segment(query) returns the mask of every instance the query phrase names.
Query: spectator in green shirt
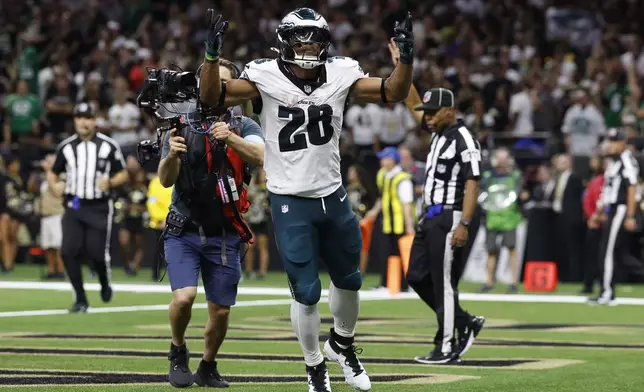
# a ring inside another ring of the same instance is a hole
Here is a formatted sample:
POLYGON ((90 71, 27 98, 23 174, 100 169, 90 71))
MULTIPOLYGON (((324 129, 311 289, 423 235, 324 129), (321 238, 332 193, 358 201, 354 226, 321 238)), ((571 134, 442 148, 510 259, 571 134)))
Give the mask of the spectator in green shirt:
POLYGON ((30 92, 37 95, 39 87, 38 82, 38 74, 40 70, 40 57, 37 50, 32 43, 35 39, 30 35, 24 35, 23 40, 25 47, 18 57, 18 79, 27 81, 30 92))
POLYGON ((621 126, 621 113, 624 106, 625 100, 630 94, 628 87, 625 83, 617 82, 609 85, 603 95, 604 110, 605 122, 606 128, 618 127, 621 126))
POLYGON ((41 114, 41 106, 38 98, 35 94, 30 94, 28 82, 24 80, 19 80, 17 87, 17 92, 8 96, 5 102, 5 111, 7 116, 5 120, 4 131, 4 144, 8 145, 13 141, 26 137, 39 135, 39 118, 41 114))
POLYGON ((518 201, 522 182, 520 172, 513 167, 513 160, 509 150, 503 148, 495 149, 492 161, 492 169, 483 173, 480 187, 482 192, 480 200, 483 208, 486 212, 486 246, 488 251, 487 268, 488 275, 486 283, 481 287, 481 292, 488 292, 492 289, 495 282, 495 274, 500 248, 505 246, 509 251, 509 263, 512 275, 512 281, 509 287, 509 293, 517 293, 518 267, 516 257, 516 231, 522 219, 518 201))

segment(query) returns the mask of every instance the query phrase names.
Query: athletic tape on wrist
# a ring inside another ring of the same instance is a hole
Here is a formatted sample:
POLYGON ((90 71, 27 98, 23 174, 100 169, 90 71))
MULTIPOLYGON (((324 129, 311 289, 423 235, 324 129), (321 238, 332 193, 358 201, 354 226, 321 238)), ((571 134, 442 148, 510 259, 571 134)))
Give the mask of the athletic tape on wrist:
POLYGON ((205 61, 210 62, 217 62, 219 60, 219 56, 210 56, 207 52, 205 55, 205 61))

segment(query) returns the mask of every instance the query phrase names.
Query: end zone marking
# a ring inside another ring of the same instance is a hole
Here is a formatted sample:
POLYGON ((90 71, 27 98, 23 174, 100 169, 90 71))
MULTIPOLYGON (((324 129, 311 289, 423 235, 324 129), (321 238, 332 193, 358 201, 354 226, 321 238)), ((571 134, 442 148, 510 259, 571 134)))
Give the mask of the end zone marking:
POLYGON ((584 363, 587 361, 579 360, 557 359, 544 359, 534 362, 527 362, 519 364, 512 366, 513 369, 532 370, 544 370, 558 368, 571 365, 575 365, 584 363))

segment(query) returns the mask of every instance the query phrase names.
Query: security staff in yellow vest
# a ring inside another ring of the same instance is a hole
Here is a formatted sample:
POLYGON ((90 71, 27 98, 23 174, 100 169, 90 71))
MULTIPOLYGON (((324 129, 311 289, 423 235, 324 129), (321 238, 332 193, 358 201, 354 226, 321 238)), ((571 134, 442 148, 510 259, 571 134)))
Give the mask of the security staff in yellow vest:
POLYGON ((171 201, 173 187, 165 188, 161 184, 158 176, 155 176, 151 181, 148 187, 146 206, 148 215, 148 224, 144 234, 144 240, 146 252, 146 261, 145 265, 151 265, 153 273, 153 280, 158 280, 158 274, 159 270, 158 266, 159 260, 158 253, 159 239, 162 235, 165 227, 165 223, 171 201))
MULTIPOLYGON (((400 155, 396 147, 388 147, 377 154, 381 162, 381 168, 377 176, 377 183, 379 191, 379 198, 375 205, 367 214, 368 218, 374 219, 381 212, 382 232, 380 244, 380 253, 382 266, 381 287, 387 287, 387 261, 390 256, 399 256, 398 240, 405 234, 415 235, 415 222, 413 213, 414 191, 411 175, 403 171, 400 165, 400 155)), ((406 289, 406 284, 403 279, 402 289, 406 289)))

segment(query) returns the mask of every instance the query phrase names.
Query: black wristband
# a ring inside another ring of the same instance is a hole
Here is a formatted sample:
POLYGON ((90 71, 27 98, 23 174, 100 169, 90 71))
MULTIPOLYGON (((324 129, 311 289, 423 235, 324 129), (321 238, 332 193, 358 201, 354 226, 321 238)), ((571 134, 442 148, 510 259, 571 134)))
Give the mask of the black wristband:
POLYGON ((385 82, 385 78, 381 79, 381 84, 380 91, 382 102, 386 104, 388 101, 386 95, 385 82))
POLYGON ((223 107, 225 102, 226 92, 226 83, 223 81, 221 81, 221 88, 219 100, 217 107, 223 107))

